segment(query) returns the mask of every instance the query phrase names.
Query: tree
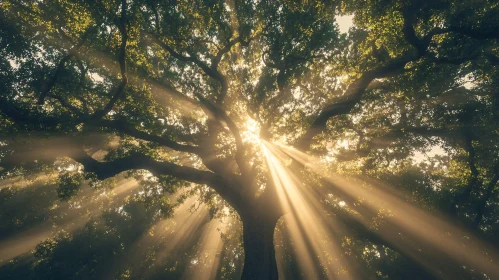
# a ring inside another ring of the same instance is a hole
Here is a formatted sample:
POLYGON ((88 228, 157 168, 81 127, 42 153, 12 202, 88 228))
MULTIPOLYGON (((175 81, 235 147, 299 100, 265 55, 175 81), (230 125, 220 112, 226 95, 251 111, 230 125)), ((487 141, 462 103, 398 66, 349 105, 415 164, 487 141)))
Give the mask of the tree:
MULTIPOLYGON (((161 198, 167 193, 175 193, 190 183, 210 188, 202 196, 216 212, 228 206, 234 210, 242 221, 244 257, 243 279, 278 279, 274 235, 279 219, 291 210, 279 204, 279 187, 264 157, 265 146, 279 150, 275 143, 291 146, 308 155, 324 159, 334 154, 335 161, 329 161, 329 169, 384 180, 413 194, 409 199, 446 213, 483 238, 497 244, 490 235, 497 231, 497 182, 499 178, 498 146, 497 45, 499 22, 495 16, 499 8, 495 1, 337 1, 180 1, 176 0, 24 1, 9 0, 0 3, 1 34, 0 97, 1 171, 4 178, 33 173, 59 165, 61 158, 70 159, 78 166, 60 173, 58 194, 61 199, 69 199, 79 193, 83 180, 95 184, 126 171, 146 170, 156 177, 163 190, 151 201, 165 217, 171 215, 170 205, 161 198), (418 166, 411 161, 414 152, 437 146, 446 151, 446 155, 418 166), (354 16, 354 25, 348 33, 340 33, 335 19, 340 14, 354 16), (105 150, 105 158, 97 158, 96 152, 105 150), (346 141, 354 144, 340 147, 346 141)), ((366 240, 410 259, 414 257, 335 207, 331 210, 361 240, 366 240)), ((331 183, 311 173, 310 167, 288 151, 290 171, 300 175, 309 187, 318 189, 331 188, 331 183)), ((336 194, 362 214, 369 215, 366 206, 356 206, 355 198, 338 190, 336 194)), ((457 275, 462 275, 462 267, 451 265, 449 260, 444 266, 457 275)), ((407 269, 426 270, 421 264, 410 263, 407 269)), ((400 278, 400 272, 384 269, 385 273, 400 278)), ((485 272, 492 278, 497 267, 485 272)))

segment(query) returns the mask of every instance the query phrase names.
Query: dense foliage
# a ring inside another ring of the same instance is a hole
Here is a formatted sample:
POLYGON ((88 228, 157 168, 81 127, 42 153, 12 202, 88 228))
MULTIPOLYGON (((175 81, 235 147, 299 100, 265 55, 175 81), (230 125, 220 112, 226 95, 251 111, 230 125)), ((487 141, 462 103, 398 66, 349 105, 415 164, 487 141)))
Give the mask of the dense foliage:
POLYGON ((277 271, 283 279, 311 279, 300 267, 300 243, 292 239, 292 228, 283 216, 295 215, 279 204, 279 189, 265 154, 270 143, 293 147, 315 159, 323 174, 338 174, 364 191, 365 197, 350 195, 294 157, 276 156, 300 182, 329 224, 328 233, 313 237, 326 244, 330 235, 340 244, 338 252, 324 252, 324 257, 313 264, 317 279, 493 279, 499 277, 496 251, 499 245, 499 72, 499 2, 492 0, 453 1, 449 0, 340 0, 336 1, 240 0, 60 0, 46 1, 0 0, 0 279, 200 279, 262 279, 276 279, 277 271), (463 243, 455 254, 475 251, 472 240, 481 240, 489 252, 480 251, 494 268, 487 272, 412 239, 389 219, 411 221, 411 213, 382 204, 376 211, 368 207, 369 194, 376 183, 406 203, 451 223, 463 231, 441 231, 463 243), (348 31, 339 29, 339 20, 354 19, 348 31), (207 245, 220 247, 215 256, 204 256, 207 245), (349 265, 337 269, 335 263, 344 258, 349 265))

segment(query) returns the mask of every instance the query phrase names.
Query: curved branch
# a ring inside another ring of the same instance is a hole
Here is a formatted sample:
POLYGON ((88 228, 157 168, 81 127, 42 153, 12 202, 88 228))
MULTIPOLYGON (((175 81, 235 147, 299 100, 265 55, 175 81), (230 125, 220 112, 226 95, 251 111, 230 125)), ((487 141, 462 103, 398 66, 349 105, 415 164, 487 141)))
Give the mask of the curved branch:
POLYGON ((417 54, 408 53, 400 57, 392 59, 383 65, 365 73, 348 87, 343 98, 338 102, 326 106, 315 119, 303 136, 299 138, 295 146, 299 149, 305 151, 309 149, 313 137, 322 132, 326 127, 327 121, 332 117, 349 113, 361 100, 364 93, 374 79, 397 75, 403 71, 407 63, 418 60, 426 53, 429 45, 434 35, 441 34, 448 32, 448 30, 437 28, 421 39, 417 37, 413 27, 414 15, 417 9, 409 9, 403 11, 404 23, 403 29, 404 35, 407 41, 416 48, 417 54))
POLYGON ((195 94, 200 101, 203 109, 210 117, 214 117, 219 122, 224 121, 233 135, 236 143, 236 154, 235 159, 239 167, 242 174, 247 174, 249 169, 244 161, 244 149, 242 140, 238 127, 219 104, 222 104, 228 91, 228 82, 225 76, 218 71, 218 66, 224 54, 230 51, 233 46, 238 43, 246 44, 241 37, 230 41, 224 48, 220 49, 216 56, 212 60, 211 66, 209 66, 200 60, 194 55, 186 56, 176 51, 171 47, 160 39, 157 34, 149 34, 154 38, 156 43, 169 53, 173 57, 181 61, 193 63, 197 65, 207 75, 221 83, 221 90, 216 99, 216 103, 214 104, 197 92, 195 94))
POLYGON ((327 121, 332 117, 348 113, 360 102, 365 91, 369 85, 374 79, 386 77, 396 74, 404 69, 404 68, 407 63, 416 59, 414 55, 409 54, 399 58, 393 59, 386 64, 373 70, 369 71, 365 73, 348 87, 344 96, 340 101, 326 106, 319 114, 310 126, 304 135, 300 138, 295 146, 301 150, 308 150, 310 146, 313 137, 323 131, 326 127, 327 121))
POLYGON ((241 211, 248 202, 244 201, 239 194, 239 190, 230 186, 235 183, 212 172, 199 170, 191 167, 181 166, 170 162, 162 161, 157 161, 149 157, 142 154, 133 154, 126 157, 107 162, 99 162, 88 155, 83 149, 79 149, 78 151, 69 157, 83 165, 86 172, 94 172, 100 180, 112 177, 124 171, 136 169, 143 169, 147 170, 156 176, 168 175, 173 176, 179 179, 198 184, 205 184, 214 190, 225 200, 237 210, 241 211))
POLYGON ((97 178, 101 180, 112 177, 124 171, 136 169, 145 169, 157 176, 164 175, 170 175, 180 179, 199 184, 213 184, 216 180, 216 176, 213 172, 204 171, 185 166, 181 166, 170 162, 162 161, 157 161, 149 157, 142 154, 133 154, 126 157, 107 162, 101 162, 96 160, 91 157, 82 149, 78 149, 75 153, 67 156, 82 164, 85 168, 85 172, 92 172, 96 174, 97 178))
POLYGON ((229 178, 225 178, 212 172, 200 170, 192 167, 178 165, 167 161, 159 161, 145 155, 137 153, 121 158, 106 162, 103 162, 93 159, 83 148, 82 138, 75 135, 72 136, 66 135, 59 137, 44 138, 41 142, 16 147, 15 152, 2 158, 0 165, 7 170, 35 161, 48 162, 52 162, 59 157, 68 157, 83 165, 86 172, 90 172, 95 173, 98 179, 101 180, 112 177, 127 170, 142 169, 148 170, 156 176, 166 175, 170 175, 182 180, 198 184, 205 184, 212 188, 233 206, 238 207, 245 204, 239 194, 239 189, 229 187, 236 183, 229 178))

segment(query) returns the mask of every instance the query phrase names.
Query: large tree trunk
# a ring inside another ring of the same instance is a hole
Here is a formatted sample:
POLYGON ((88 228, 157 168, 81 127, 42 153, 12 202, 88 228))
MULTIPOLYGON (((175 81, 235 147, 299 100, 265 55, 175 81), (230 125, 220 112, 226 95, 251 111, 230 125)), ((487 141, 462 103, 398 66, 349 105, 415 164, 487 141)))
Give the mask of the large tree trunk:
POLYGON ((251 217, 243 219, 243 237, 245 257, 243 270, 241 279, 246 280, 277 280, 278 276, 277 265, 275 257, 275 252, 273 238, 276 225, 278 218, 266 218, 251 217))

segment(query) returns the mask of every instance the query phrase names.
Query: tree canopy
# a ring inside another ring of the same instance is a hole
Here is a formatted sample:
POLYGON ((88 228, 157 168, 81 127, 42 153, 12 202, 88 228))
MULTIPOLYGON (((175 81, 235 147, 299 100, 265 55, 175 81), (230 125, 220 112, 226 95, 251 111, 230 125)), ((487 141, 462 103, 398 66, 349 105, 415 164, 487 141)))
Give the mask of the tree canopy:
POLYGON ((82 0, 0 1, 0 279, 487 279, 499 279, 499 157, 499 2, 492 0, 453 1, 449 0, 328 0, 82 0))

